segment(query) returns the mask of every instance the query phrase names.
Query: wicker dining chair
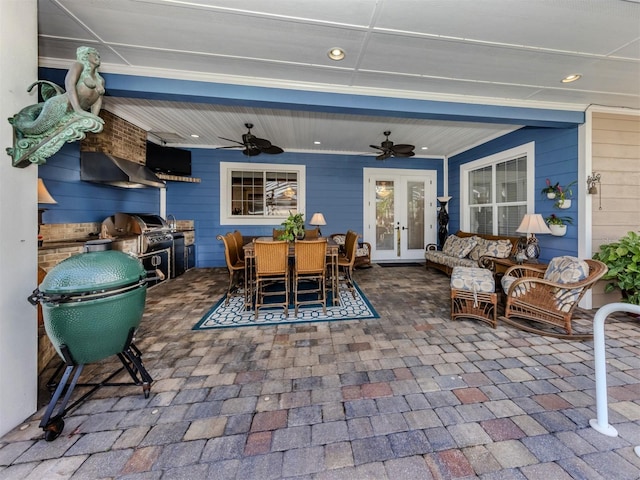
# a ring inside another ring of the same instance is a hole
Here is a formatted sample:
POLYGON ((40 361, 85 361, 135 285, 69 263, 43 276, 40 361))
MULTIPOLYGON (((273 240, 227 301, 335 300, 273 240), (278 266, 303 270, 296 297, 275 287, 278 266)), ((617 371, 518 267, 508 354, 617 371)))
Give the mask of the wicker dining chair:
POLYGON ((229 283, 225 301, 225 305, 229 305, 229 299, 233 296, 244 295, 244 293, 240 291, 241 280, 245 269, 245 263, 238 258, 238 251, 235 239, 232 233, 228 233, 224 235, 219 235, 215 238, 223 242, 225 251, 225 259, 229 274, 229 283))
POLYGON ((295 315, 298 316, 298 310, 300 305, 321 304, 323 309, 323 313, 326 314, 326 259, 327 241, 324 237, 320 239, 296 241, 294 246, 295 252, 294 275, 294 297, 295 315), (307 300, 301 300, 300 295, 316 294, 316 298, 312 298, 307 300), (313 285, 309 288, 300 288, 302 285, 313 285))
POLYGON ((358 243, 358 234, 350 230, 346 233, 345 244, 345 250, 344 254, 338 257, 338 267, 340 272, 339 277, 339 284, 344 284, 349 290, 351 292, 354 299, 356 298, 354 285, 353 284, 352 276, 358 243))
POLYGON ((266 241, 254 240, 255 286, 256 295, 255 302, 255 318, 257 319, 260 307, 266 306, 273 307, 282 306, 286 317, 288 317, 289 297, 289 241, 266 241), (283 302, 265 302, 265 298, 274 296, 284 296, 283 302))
POLYGON ((234 238, 236 242, 237 251, 239 260, 244 261, 244 241, 242 233, 238 230, 235 230, 233 233, 234 238))
POLYGON ((304 241, 305 240, 314 240, 319 238, 320 236, 320 229, 321 228, 318 227, 311 229, 305 229, 304 241))

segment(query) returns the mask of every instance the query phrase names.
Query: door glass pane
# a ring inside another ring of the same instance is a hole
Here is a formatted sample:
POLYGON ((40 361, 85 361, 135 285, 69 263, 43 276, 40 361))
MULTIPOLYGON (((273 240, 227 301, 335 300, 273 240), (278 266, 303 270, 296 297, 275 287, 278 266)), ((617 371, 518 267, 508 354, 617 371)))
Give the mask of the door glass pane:
POLYGON ((394 227, 395 223, 394 210, 394 182, 390 181, 376 181, 376 243, 375 250, 393 250, 394 246, 394 227))
POLYGON ((408 231, 406 230, 408 237, 407 241, 408 249, 424 249, 425 245, 424 231, 425 203, 425 191, 424 182, 417 182, 407 181, 407 223, 408 231))

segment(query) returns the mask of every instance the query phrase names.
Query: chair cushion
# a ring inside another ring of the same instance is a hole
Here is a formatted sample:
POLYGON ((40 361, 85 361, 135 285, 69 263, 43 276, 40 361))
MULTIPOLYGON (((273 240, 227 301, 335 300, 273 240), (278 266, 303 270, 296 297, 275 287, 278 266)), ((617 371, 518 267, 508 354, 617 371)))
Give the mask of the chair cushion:
POLYGON ((493 240, 488 240, 481 237, 475 237, 477 240, 477 245, 473 248, 469 254, 469 258, 477 261, 483 256, 489 256, 499 258, 506 258, 510 256, 512 249, 512 245, 511 241, 507 239, 493 240))
MULTIPOLYGON (((561 256, 552 259, 545 273, 544 278, 558 284, 565 284, 578 282, 587 278, 589 274, 589 267, 587 263, 580 259, 570 256, 561 256)), ((559 310, 566 312, 570 311, 573 305, 578 299, 584 287, 575 289, 567 289, 559 288, 555 289, 554 294, 557 306, 559 310)))
POLYGON ((452 289, 463 290, 486 293, 493 293, 495 290, 495 283, 493 274, 490 270, 482 268, 465 267, 455 266, 452 271, 450 283, 452 289))
POLYGON ((467 237, 459 237, 455 235, 450 235, 446 240, 442 250, 445 254, 453 257, 462 258, 466 257, 477 244, 477 236, 467 237))
POLYGON ((560 284, 575 283, 583 280, 587 278, 589 274, 589 267, 586 262, 575 257, 569 256, 562 256, 553 258, 545 272, 544 279, 560 284))

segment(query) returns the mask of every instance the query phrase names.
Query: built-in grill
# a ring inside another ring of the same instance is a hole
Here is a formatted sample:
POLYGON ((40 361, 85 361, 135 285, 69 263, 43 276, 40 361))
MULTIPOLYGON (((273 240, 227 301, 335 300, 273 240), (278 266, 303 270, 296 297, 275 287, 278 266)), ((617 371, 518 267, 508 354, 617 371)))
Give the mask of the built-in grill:
POLYGON ((138 236, 138 254, 141 255, 160 250, 171 248, 173 240, 170 227, 160 215, 133 213, 117 213, 105 219, 102 224, 102 232, 104 236, 115 237, 123 237, 138 236))

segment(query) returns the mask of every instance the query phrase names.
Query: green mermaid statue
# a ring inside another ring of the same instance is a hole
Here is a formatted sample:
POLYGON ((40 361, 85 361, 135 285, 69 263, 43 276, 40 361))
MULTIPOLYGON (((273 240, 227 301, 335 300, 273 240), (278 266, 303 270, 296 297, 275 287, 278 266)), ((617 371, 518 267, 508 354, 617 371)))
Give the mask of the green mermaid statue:
POLYGON ((87 132, 100 133, 105 122, 98 116, 105 91, 105 82, 97 70, 100 65, 100 55, 95 48, 82 46, 77 49, 77 59, 67 73, 65 80, 66 91, 58 85, 48 81, 38 81, 27 87, 29 92, 36 86, 40 86, 40 94, 44 101, 24 108, 8 120, 14 131, 14 146, 6 149, 8 154, 13 157, 13 166, 22 168, 34 163, 39 165, 45 163, 47 158, 56 153, 64 143, 84 139, 87 132))

